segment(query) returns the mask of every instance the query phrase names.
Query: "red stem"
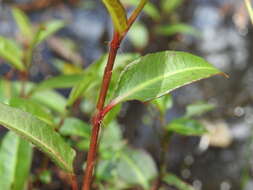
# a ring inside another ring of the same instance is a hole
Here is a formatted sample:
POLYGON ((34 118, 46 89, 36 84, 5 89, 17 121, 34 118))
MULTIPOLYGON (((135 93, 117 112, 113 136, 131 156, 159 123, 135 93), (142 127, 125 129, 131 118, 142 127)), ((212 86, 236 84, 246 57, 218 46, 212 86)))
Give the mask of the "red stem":
POLYGON ((112 72, 114 64, 118 49, 122 41, 126 35, 128 31, 140 13, 145 4, 141 3, 132 14, 129 19, 128 22, 128 27, 124 33, 122 34, 117 33, 119 32, 114 32, 113 38, 110 44, 109 56, 108 59, 104 74, 101 88, 97 105, 97 110, 92 120, 93 127, 92 130, 89 149, 88 154, 85 174, 83 179, 83 183, 82 190, 90 190, 94 168, 96 160, 96 156, 98 147, 98 139, 100 128, 101 122, 106 113, 115 105, 108 105, 105 110, 103 110, 105 101, 109 86, 112 74, 112 72))
POLYGON ((70 178, 71 178, 71 182, 72 190, 78 190, 78 185, 77 180, 75 175, 71 175, 70 178))
POLYGON ((90 190, 91 183, 92 181, 92 177, 95 164, 96 156, 98 146, 98 139, 100 128, 100 124, 103 118, 102 114, 101 113, 103 109, 105 100, 110 82, 112 74, 112 71, 117 52, 122 39, 117 31, 116 33, 115 31, 112 41, 111 40, 109 55, 107 64, 105 69, 104 74, 102 85, 97 105, 97 112, 93 118, 93 125, 91 137, 90 141, 90 145, 88 155, 85 174, 84 177, 82 190, 90 190))

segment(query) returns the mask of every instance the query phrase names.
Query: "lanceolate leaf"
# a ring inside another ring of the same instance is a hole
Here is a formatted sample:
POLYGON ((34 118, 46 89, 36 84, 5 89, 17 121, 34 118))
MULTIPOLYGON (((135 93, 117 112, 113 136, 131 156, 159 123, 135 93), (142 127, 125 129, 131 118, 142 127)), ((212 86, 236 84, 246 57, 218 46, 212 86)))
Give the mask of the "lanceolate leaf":
POLYGON ((73 86, 77 83, 82 80, 83 76, 83 74, 73 74, 71 75, 62 75, 54 77, 48 78, 50 79, 45 80, 37 85, 32 91, 39 91, 47 89, 62 88, 69 88, 73 86))
POLYGON ((30 167, 32 158, 32 148, 30 144, 16 135, 12 132, 8 132, 6 136, 5 136, 1 145, 0 148, 0 189, 7 190, 19 190, 24 189, 24 186, 29 174, 30 167))
POLYGON ((127 21, 126 12, 123 6, 120 1, 121 0, 103 0, 103 2, 108 10, 111 16, 115 27, 118 32, 123 33, 127 28, 127 21))
POLYGON ((0 36, 0 58, 2 58, 6 60, 10 64, 16 68, 20 70, 24 70, 25 68, 22 62, 22 52, 20 47, 13 41, 6 38, 0 36))
POLYGON ((172 131, 182 135, 188 136, 187 135, 193 136, 197 135, 195 136, 201 135, 207 132, 207 130, 205 128, 202 124, 195 120, 184 118, 179 118, 181 119, 176 119, 169 123, 167 127, 165 128, 169 131, 172 131))
POLYGON ((50 36, 59 30, 64 27, 64 22, 63 22, 59 20, 53 20, 55 21, 51 21, 44 24, 40 27, 38 31, 34 40, 34 46, 38 45, 39 44, 45 40, 50 36))
POLYGON ((44 107, 35 101, 30 99, 24 99, 16 97, 14 97, 10 99, 9 104, 10 106, 15 107, 21 109, 26 112, 28 112, 32 114, 37 117, 37 118, 42 120, 51 126, 53 126, 54 125, 53 120, 53 118, 49 111, 44 107))
POLYGON ((129 184, 138 184, 142 185, 145 189, 149 189, 149 183, 157 174, 157 172, 155 164, 150 155, 144 152, 137 150, 129 149, 125 149, 120 153, 119 158, 117 165, 117 176, 129 184))
POLYGON ((191 117, 196 116, 200 116, 200 115, 210 111, 214 109, 215 107, 215 105, 213 104, 211 104, 203 102, 196 102, 196 103, 188 105, 186 108, 186 113, 184 117, 190 118, 191 117))
POLYGON ((42 121, 36 118, 30 114, 26 112, 20 110, 0 103, 0 124, 9 129, 13 131, 20 136, 24 138, 34 144, 45 153, 50 157, 63 169, 68 172, 73 172, 73 168, 72 165, 75 154, 74 150, 71 149, 68 144, 66 144, 59 134, 55 132, 52 128, 42 121))
POLYGON ((113 105, 125 101, 130 100, 134 100, 147 101, 164 95, 180 87, 198 80, 209 77, 213 75, 220 74, 221 72, 203 59, 185 52, 165 51, 166 52, 161 52, 147 55, 138 59, 130 64, 122 73, 117 87, 115 93, 114 98, 111 103, 113 105))
POLYGON ((25 14, 25 13, 20 10, 16 8, 13 8, 12 12, 16 22, 23 36, 24 37, 30 39, 34 38, 33 37, 32 25, 31 24, 28 17, 25 14))
POLYGON ((195 190, 192 186, 186 183, 175 175, 170 173, 168 173, 164 176, 163 181, 166 183, 175 187, 179 190, 195 190))

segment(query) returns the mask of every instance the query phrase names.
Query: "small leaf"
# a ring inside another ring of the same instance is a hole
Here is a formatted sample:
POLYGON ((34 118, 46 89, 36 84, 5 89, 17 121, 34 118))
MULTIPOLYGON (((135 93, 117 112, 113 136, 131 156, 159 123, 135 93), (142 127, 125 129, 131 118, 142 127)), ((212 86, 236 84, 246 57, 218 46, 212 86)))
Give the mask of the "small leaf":
POLYGON ((103 156, 109 154, 107 153, 112 151, 115 152, 121 149, 124 145, 122 132, 118 123, 114 121, 104 128, 103 133, 101 137, 101 143, 99 149, 100 153, 102 158, 107 158, 108 160, 107 156, 103 156))
POLYGON ((17 69, 20 70, 24 70, 25 68, 22 62, 22 56, 23 56, 21 48, 14 42, 16 41, 10 40, 8 39, 0 36, 0 58, 2 58, 6 60, 6 61, 17 69))
POLYGON ((32 94, 31 99, 36 101, 45 106, 59 113, 64 114, 66 113, 66 107, 67 101, 65 97, 53 90, 45 90, 47 91, 36 92, 32 94))
POLYGON ((164 12, 167 13, 167 14, 172 12, 182 4, 184 0, 162 0, 161 3, 161 7, 164 12))
POLYGON ((36 91, 40 91, 49 89, 60 88, 68 88, 72 87, 77 83, 82 80, 83 76, 82 74, 74 74, 70 75, 63 75, 52 77, 43 81, 37 85, 35 87, 32 91, 34 92, 36 91))
POLYGON ((36 118, 30 114, 21 110, 5 105, 0 103, 0 124, 5 127, 13 131, 20 136, 24 138, 33 144, 40 149, 56 162, 61 168, 68 172, 73 172, 73 167, 72 165, 75 154, 74 150, 71 149, 68 144, 66 144, 59 134, 55 132, 52 128, 42 121, 36 118))
POLYGON ((193 116, 198 116, 205 113, 210 111, 214 109, 215 107, 215 105, 203 102, 196 102, 198 103, 188 105, 186 108, 186 113, 184 117, 188 117, 189 118, 193 116))
POLYGON ((128 36, 131 41, 132 44, 137 48, 141 49, 147 46, 149 38, 148 30, 147 29, 143 24, 137 22, 130 28, 132 29, 128 32, 128 36))
POLYGON ((164 176, 163 181, 166 183, 175 187, 179 190, 195 190, 192 186, 186 183, 175 175, 170 173, 168 173, 164 176))
POLYGON ((55 59, 54 61, 53 59, 53 64, 60 72, 61 73, 65 75, 77 74, 81 74, 83 71, 81 67, 77 65, 69 63, 59 59, 55 59))
POLYGON ((16 8, 13 8, 12 11, 13 15, 18 26, 21 32, 21 33, 25 38, 32 39, 33 37, 32 25, 31 24, 28 17, 25 14, 25 13, 20 10, 16 8))
MULTIPOLYGON (((104 69, 106 65, 108 56, 104 55, 92 64, 86 69, 84 71, 83 75, 83 79, 74 86, 68 99, 68 106, 72 105, 76 100, 84 94, 86 95, 90 93, 92 97, 96 99, 96 94, 98 94, 100 88, 100 84, 103 76, 104 69), (88 89, 92 86, 94 86, 95 92, 90 90, 89 92, 88 89)), ((114 88, 116 82, 114 81, 118 80, 120 73, 127 64, 138 57, 140 55, 136 54, 119 54, 116 58, 110 86, 109 88, 108 97, 109 97, 111 93, 114 88)))
POLYGON ((5 190, 19 190, 24 189, 24 186, 28 178, 32 159, 32 148, 30 144, 26 141, 17 136, 12 132, 8 132, 4 138, 0 147, 0 189, 5 190))
MULTIPOLYGON (((160 13, 159 11, 153 3, 149 2, 148 1, 143 9, 143 12, 149 16, 153 19, 155 20, 159 20, 160 18, 160 13)), ((123 3, 127 5, 135 6, 139 6, 138 5, 140 2, 140 0, 122 0, 123 3)))
POLYGON ((166 52, 161 52, 147 55, 136 60, 127 66, 125 70, 122 73, 111 104, 115 105, 115 104, 129 100, 133 100, 148 101, 162 96, 180 87, 198 80, 209 77, 214 75, 221 74, 221 72, 203 59, 185 52, 165 51, 166 52))
POLYGON ((149 182, 157 175, 157 171, 155 163, 150 155, 143 151, 131 149, 128 148, 121 152, 119 156, 119 159, 117 163, 117 176, 129 184, 139 184, 145 189, 149 189, 149 182))
POLYGON ((182 135, 191 136, 197 136, 202 135, 207 132, 207 131, 203 125, 198 122, 199 121, 183 118, 179 118, 181 119, 176 119, 169 123, 167 127, 166 127, 168 131, 172 131, 182 135))
POLYGON ((46 170, 42 171, 39 175, 39 179, 42 183, 47 184, 51 183, 52 179, 52 174, 50 170, 46 170))
POLYGON ((250 0, 245 0, 245 4, 249 14, 252 24, 253 24, 253 10, 252 5, 250 0))
POLYGON ((128 27, 127 22, 126 12, 123 6, 120 1, 121 0, 102 0, 109 12, 112 18, 114 25, 115 29, 121 33, 123 33, 127 28, 128 27))
POLYGON ((54 124, 52 116, 48 110, 44 107, 36 102, 36 101, 29 99, 24 99, 16 97, 14 97, 9 101, 9 105, 13 107, 15 107, 21 109, 26 112, 28 112, 32 114, 38 118, 45 122, 51 126, 55 125, 54 124))
POLYGON ((195 28, 190 25, 189 25, 182 23, 176 23, 178 24, 167 25, 161 26, 156 29, 156 32, 161 35, 170 36, 174 35, 179 33, 182 34, 190 35, 198 37, 200 36, 200 32, 195 28))
POLYGON ((168 95, 163 96, 159 98, 155 99, 150 102, 152 104, 164 115, 165 115, 166 111, 172 107, 173 103, 171 95, 168 94, 168 95))
POLYGON ((90 137, 91 127, 90 125, 79 119, 75 118, 66 118, 64 121, 64 122, 60 129, 60 133, 63 135, 68 136, 74 135, 75 136, 80 136, 88 138, 90 137))
POLYGON ((41 43, 45 40, 50 36, 52 35, 59 30, 64 27, 65 23, 59 20, 53 20, 55 21, 51 21, 44 24, 40 26, 39 30, 38 30, 33 43, 34 43, 34 46, 36 46, 41 43))

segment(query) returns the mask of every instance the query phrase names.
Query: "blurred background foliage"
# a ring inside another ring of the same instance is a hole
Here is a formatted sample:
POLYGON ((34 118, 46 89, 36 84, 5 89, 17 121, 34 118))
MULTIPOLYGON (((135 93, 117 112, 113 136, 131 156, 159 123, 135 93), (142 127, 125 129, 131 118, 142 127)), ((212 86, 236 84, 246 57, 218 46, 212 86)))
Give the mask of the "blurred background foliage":
MULTIPOLYGON (((156 178, 163 172, 162 189, 197 190, 253 190, 252 167, 253 85, 253 73, 252 64, 253 58, 252 27, 243 1, 229 0, 151 0, 145 8, 141 16, 130 31, 119 51, 110 88, 115 88, 118 77, 124 66, 141 55, 151 52, 165 50, 179 50, 191 52, 204 57, 210 62, 228 74, 231 78, 223 80, 214 78, 184 87, 171 94, 160 99, 143 104, 136 101, 129 102, 114 108, 103 122, 103 131, 101 135, 98 163, 94 188, 99 190, 140 189, 153 189, 156 178)), ((97 0, 2 0, 0 6, 0 101, 31 113, 55 129, 78 151, 75 168, 81 182, 82 166, 86 156, 80 151, 87 151, 89 144, 90 128, 89 121, 94 111, 106 61, 108 45, 112 31, 112 22, 101 2, 97 0)), ((20 171, 14 163, 26 163, 21 171, 27 171, 13 189, 19 189, 23 186, 28 189, 69 189, 69 182, 65 174, 54 166, 48 158, 15 135, 1 127, 0 132, 1 141, 0 158, 0 176, 4 176, 4 160, 10 162, 11 170, 20 171), (6 148, 11 145, 13 149, 10 158, 6 152, 6 148), (29 176, 30 167, 32 172, 29 176)), ((122 0, 127 10, 131 11, 139 0, 122 0)), ((17 171, 15 176, 20 175, 17 171)))

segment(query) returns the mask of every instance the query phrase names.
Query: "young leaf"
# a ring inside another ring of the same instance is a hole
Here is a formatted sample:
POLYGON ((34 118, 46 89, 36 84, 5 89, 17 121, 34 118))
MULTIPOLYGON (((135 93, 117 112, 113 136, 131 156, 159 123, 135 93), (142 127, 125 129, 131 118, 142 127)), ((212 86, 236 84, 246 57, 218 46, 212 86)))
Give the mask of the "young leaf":
POLYGON ((50 36, 59 30, 64 27, 65 23, 59 20, 53 20, 55 21, 51 21, 42 25, 37 32, 37 33, 34 40, 34 45, 33 45, 34 47, 41 43, 45 40, 50 36))
POLYGON ((159 98, 155 99, 150 102, 152 104, 164 115, 165 115, 166 111, 172 107, 173 103, 171 95, 168 94, 168 95, 163 96, 159 98))
POLYGON ((149 38, 149 36, 147 28, 142 24, 138 22, 137 22, 130 28, 132 29, 128 32, 128 36, 131 41, 132 44, 137 48, 141 49, 147 46, 149 38))
POLYGON ((120 1, 121 0, 103 0, 103 2, 108 10, 112 18, 112 20, 114 24, 115 29, 121 33, 123 33, 127 28, 128 27, 127 22, 126 12, 123 6, 120 1))
POLYGON ((183 118, 179 118, 181 119, 176 119, 169 123, 167 127, 165 128, 169 131, 172 131, 179 134, 189 136, 195 136, 202 135, 207 132, 207 131, 203 125, 198 122, 199 121, 183 118))
POLYGON ((54 125, 52 116, 48 110, 44 107, 36 102, 36 101, 29 99, 24 99, 16 97, 14 97, 9 101, 9 105, 13 107, 15 107, 21 109, 26 112, 28 112, 32 114, 38 118, 45 122, 51 126, 53 126, 54 125))
POLYGON ((44 105, 49 108, 59 113, 64 114, 66 113, 66 107, 67 101, 65 97, 53 90, 45 90, 47 91, 36 92, 32 94, 31 99, 36 101, 43 105, 44 105))
POLYGON ((32 25, 31 24, 28 17, 25 14, 25 13, 20 10, 16 8, 13 8, 12 11, 12 13, 19 28, 21 32, 21 33, 25 38, 32 39, 33 37, 32 25))
POLYGON ((183 0, 162 0, 161 3, 161 7, 164 12, 168 14, 169 13, 170 13, 180 6, 183 2, 183 0))
POLYGON ((14 108, 4 104, 0 103, 0 124, 5 127, 13 131, 20 136, 32 143, 40 149, 50 157, 63 169, 68 172, 73 172, 73 168, 72 165, 75 154, 74 150, 66 144, 59 134, 55 132, 52 128, 42 121, 36 118, 30 114, 21 110, 14 108))
POLYGON ((195 28, 190 25, 189 25, 182 23, 176 23, 178 24, 167 25, 161 26, 156 29, 156 32, 161 35, 169 36, 174 35, 179 33, 184 34, 191 35, 197 37, 201 36, 200 35, 200 32, 195 28))
MULTIPOLYGON (((100 81, 102 80, 103 74, 104 69, 107 61, 107 55, 104 55, 92 64, 86 69, 84 71, 82 80, 74 86, 68 99, 68 106, 72 105, 76 100, 78 98, 85 94, 87 95, 89 93, 88 89, 93 85, 96 91, 97 92, 90 91, 91 95, 94 97, 95 94, 98 94, 100 81)), ((120 73, 127 64, 135 59, 140 56, 137 54, 121 54, 123 55, 118 55, 115 61, 114 69, 109 89, 108 96, 110 95, 111 89, 114 89, 116 79, 117 80, 120 73)))
POLYGON ((24 189, 25 182, 26 182, 28 177, 31 164, 32 156, 32 148, 30 144, 16 135, 12 132, 8 132, 4 138, 0 147, 0 189, 7 190, 19 190, 24 189))
POLYGON ((166 183, 175 187, 179 190, 195 190, 192 186, 186 183, 175 175, 170 173, 168 173, 164 176, 163 181, 166 183))
POLYGON ((120 152, 119 159, 117 165, 117 173, 119 178, 120 178, 129 184, 141 184, 144 189, 148 189, 149 187, 149 181, 154 178, 157 174, 157 170, 154 162, 150 155, 143 151, 130 149, 129 148, 120 152))
POLYGON ((63 135, 68 136, 74 135, 76 136, 80 136, 88 138, 90 137, 90 133, 91 129, 90 125, 79 119, 75 118, 66 118, 64 121, 64 122, 60 129, 60 133, 63 135))
POLYGON ((214 109, 215 107, 215 105, 203 102, 196 102, 198 103, 188 105, 186 108, 186 113, 184 117, 190 118, 190 117, 194 116, 198 116, 214 109))
POLYGON ((165 51, 166 52, 161 52, 147 55, 138 59, 130 64, 126 68, 122 73, 117 87, 115 93, 114 98, 111 103, 113 105, 124 101, 133 100, 148 101, 162 96, 180 87, 198 80, 209 77, 215 75, 220 74, 221 72, 203 59, 185 52, 165 51))
MULTIPOLYGON (((144 14, 145 13, 153 19, 155 20, 159 20, 160 16, 160 12, 159 11, 153 3, 149 2, 148 1, 143 9, 144 14)), ((139 5, 140 1, 141 0, 122 0, 123 3, 127 5, 135 6, 135 7, 139 5)))
POLYGON ((23 56, 21 48, 13 41, 6 38, 0 36, 0 58, 2 58, 6 60, 6 61, 17 69, 20 70, 24 70, 25 68, 22 62, 22 56, 23 56))
POLYGON ((34 92, 36 91, 40 91, 49 89, 60 88, 68 88, 72 87, 77 83, 82 80, 83 76, 82 74, 74 74, 70 75, 63 75, 52 77, 43 81, 37 85, 35 87, 32 91, 34 92))
POLYGON ((245 0, 245 4, 247 8, 249 15, 252 23, 253 25, 253 10, 250 0, 245 0))

